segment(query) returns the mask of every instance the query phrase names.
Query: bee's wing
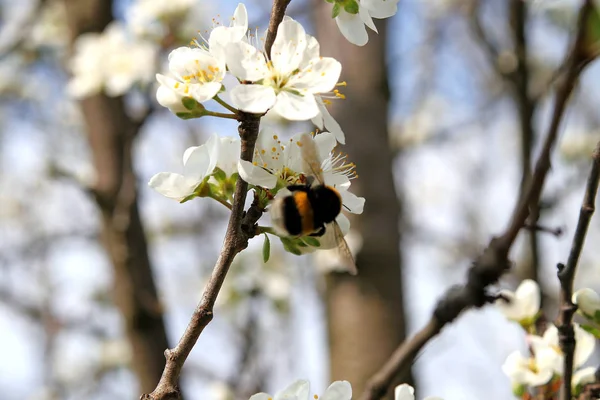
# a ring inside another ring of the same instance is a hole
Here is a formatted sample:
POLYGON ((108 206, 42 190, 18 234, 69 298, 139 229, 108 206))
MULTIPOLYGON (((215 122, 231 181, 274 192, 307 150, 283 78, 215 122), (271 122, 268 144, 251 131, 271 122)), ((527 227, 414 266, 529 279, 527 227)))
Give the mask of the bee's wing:
POLYGON ((303 160, 304 168, 305 172, 310 173, 320 184, 324 184, 323 175, 321 165, 319 158, 319 154, 315 142, 309 133, 305 133, 300 136, 299 141, 301 145, 301 155, 303 160))
POLYGON ((356 275, 358 272, 355 262, 354 258, 348 245, 345 239, 342 231, 339 225, 335 220, 329 225, 334 231, 334 235, 341 261, 342 261, 342 266, 344 266, 351 275, 356 275))

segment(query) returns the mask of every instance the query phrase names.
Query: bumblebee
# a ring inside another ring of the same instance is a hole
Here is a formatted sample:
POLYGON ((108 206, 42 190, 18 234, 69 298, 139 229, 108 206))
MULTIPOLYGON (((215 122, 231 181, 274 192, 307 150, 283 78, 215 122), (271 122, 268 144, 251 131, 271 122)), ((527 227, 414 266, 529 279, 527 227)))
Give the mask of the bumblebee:
POLYGON ((271 219, 276 232, 281 235, 295 237, 307 235, 314 236, 323 236, 328 228, 332 230, 337 247, 341 254, 344 265, 351 274, 356 274, 357 270, 350 250, 345 240, 336 218, 340 213, 343 205, 341 196, 335 188, 324 184, 321 167, 318 157, 318 152, 314 142, 309 134, 305 134, 300 137, 299 143, 304 164, 304 171, 310 171, 305 183, 286 186, 290 194, 275 198, 270 207, 271 219))

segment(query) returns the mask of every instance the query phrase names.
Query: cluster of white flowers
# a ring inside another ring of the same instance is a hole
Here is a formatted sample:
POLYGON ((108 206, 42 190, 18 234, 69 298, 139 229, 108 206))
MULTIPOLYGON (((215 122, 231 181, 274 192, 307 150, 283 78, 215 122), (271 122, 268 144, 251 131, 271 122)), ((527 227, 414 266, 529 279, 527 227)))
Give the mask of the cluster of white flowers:
POLYGON ((74 54, 70 62, 70 68, 73 76, 68 84, 67 90, 70 95, 76 98, 84 98, 104 91, 108 96, 121 96, 131 89, 136 83, 146 84, 151 83, 156 66, 157 49, 153 44, 142 41, 138 41, 128 36, 127 28, 121 22, 113 22, 101 33, 87 33, 79 36, 75 44, 74 54))
MULTIPOLYGON (((527 331, 526 340, 531 354, 525 357, 518 351, 511 352, 502 367, 503 372, 510 378, 516 394, 522 394, 529 388, 546 386, 546 390, 554 393, 559 389, 564 366, 564 355, 559 345, 559 334, 556 326, 550 325, 541 336, 536 334, 536 328, 535 324, 540 314, 540 289, 537 283, 531 280, 524 280, 514 293, 506 290, 500 291, 503 298, 496 303, 498 309, 510 320, 517 322, 527 331)), ((574 372, 571 384, 575 393, 579 392, 583 385, 594 382, 595 367, 581 368, 594 351, 596 338, 594 334, 588 332, 591 326, 582 326, 574 322, 576 347, 574 353, 574 372)), ((572 302, 578 305, 578 311, 584 316, 596 324, 600 324, 600 296, 591 289, 583 289, 576 292, 573 296, 572 302)))
MULTIPOLYGON (((311 400, 315 399, 324 400, 352 400, 352 389, 351 384, 347 381, 335 381, 328 387, 322 396, 314 395, 310 396, 310 383, 306 380, 298 380, 293 383, 283 390, 277 393, 273 396, 266 393, 259 393, 251 396, 249 400, 311 400)), ((407 384, 403 384, 396 387, 394 393, 395 400, 415 400, 414 388, 407 384)), ((443 400, 438 397, 428 397, 423 400, 443 400)))
POLYGON ((180 116, 193 117, 192 106, 185 104, 185 99, 190 98, 199 104, 215 98, 230 110, 235 109, 254 114, 264 114, 269 110, 287 120, 300 121, 312 119, 317 126, 328 129, 343 143, 344 137, 339 126, 326 110, 322 96, 334 98, 343 96, 336 89, 341 71, 341 64, 333 58, 320 56, 319 44, 315 38, 307 34, 301 24, 287 16, 279 26, 269 59, 263 49, 259 48, 247 34, 248 18, 245 6, 240 3, 235 11, 230 27, 217 26, 203 43, 196 41, 194 47, 181 47, 173 50, 169 56, 169 71, 168 75, 158 74, 157 79, 161 85, 157 93, 158 102, 180 116), (222 85, 228 71, 241 83, 226 91, 231 100, 232 107, 215 97, 226 88, 222 85))

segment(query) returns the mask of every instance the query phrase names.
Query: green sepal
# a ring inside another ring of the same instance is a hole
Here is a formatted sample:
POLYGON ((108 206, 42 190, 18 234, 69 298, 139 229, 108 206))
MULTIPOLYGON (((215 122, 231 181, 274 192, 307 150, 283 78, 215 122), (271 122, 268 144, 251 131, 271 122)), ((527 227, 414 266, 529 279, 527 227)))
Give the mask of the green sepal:
POLYGON ((344 9, 347 13, 355 15, 359 13, 359 6, 357 2, 353 0, 350 0, 344 4, 344 9))
POLYGON ((303 242, 312 247, 320 247, 320 242, 316 237, 312 236, 305 236, 300 239, 303 241, 303 242))
POLYGON ((600 338, 600 329, 599 329, 596 327, 590 325, 582 324, 581 327, 583 329, 589 333, 593 334, 596 338, 600 338))
POLYGON ((600 325, 600 310, 596 310, 593 317, 594 322, 599 323, 600 325))
POLYGON ((194 193, 184 198, 180 201, 180 204, 182 204, 198 196, 194 193))
POLYGON ((341 11, 341 7, 339 3, 335 3, 333 6, 332 11, 332 19, 334 19, 339 15, 341 11))
POLYGON ((332 4, 332 2, 333 4, 335 0, 324 0, 327 2, 332 4))
POLYGON ((183 97, 182 99, 182 103, 183 105, 186 109, 191 111, 201 107, 203 110, 204 108, 204 107, 194 99, 191 97, 183 97))
POLYGON ((224 182, 226 179, 226 173, 222 170, 220 168, 216 167, 214 170, 213 175, 216 180, 220 182, 224 182))
POLYGON ((196 116, 192 113, 183 112, 179 112, 175 114, 178 117, 184 120, 186 120, 196 118, 196 116))
POLYGON ((526 392, 526 386, 521 384, 514 384, 512 388, 513 394, 517 397, 521 398, 526 392))
POLYGON ((267 234, 266 233, 264 234, 265 238, 262 249, 263 261, 265 263, 267 263, 270 257, 271 246, 270 245, 270 240, 267 234))

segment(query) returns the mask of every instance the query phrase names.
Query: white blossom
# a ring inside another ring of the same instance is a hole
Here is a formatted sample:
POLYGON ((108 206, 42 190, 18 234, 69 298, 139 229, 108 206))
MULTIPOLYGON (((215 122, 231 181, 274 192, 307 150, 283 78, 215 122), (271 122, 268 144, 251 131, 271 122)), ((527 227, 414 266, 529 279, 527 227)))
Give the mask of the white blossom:
POLYGON ((373 18, 382 19, 390 17, 396 14, 399 0, 355 0, 358 5, 358 13, 354 14, 346 12, 342 7, 339 14, 335 19, 338 27, 340 31, 348 41, 356 45, 361 46, 365 45, 368 41, 367 26, 377 33, 373 18))
POLYGON ((87 33, 79 36, 75 43, 75 52, 69 64, 73 75, 66 88, 73 97, 80 98, 87 97, 99 93, 102 89, 110 96, 119 96, 124 94, 137 83, 148 84, 151 80, 154 72, 157 49, 153 44, 147 42, 131 40, 128 36, 124 26, 118 22, 113 22, 101 33, 87 33))
POLYGON ((582 312, 585 316, 593 320, 596 312, 600 310, 600 296, 593 290, 589 288, 585 288, 579 290, 573 294, 572 302, 578 306, 578 310, 582 312))
POLYGON ((521 323, 529 323, 534 320, 539 311, 540 303, 540 290, 538 285, 534 280, 527 279, 522 282, 514 293, 508 290, 503 290, 499 293, 510 301, 507 302, 500 298, 495 304, 497 308, 509 319, 521 323))
POLYGON ((535 387, 548 383, 554 374, 554 365, 561 360, 556 353, 551 349, 543 350, 540 348, 540 353, 536 353, 534 357, 524 357, 519 351, 515 351, 509 355, 502 366, 502 370, 509 378, 513 384, 524 385, 535 387))
POLYGON ((310 393, 310 383, 306 380, 298 380, 290 385, 285 389, 272 396, 266 393, 259 393, 251 396, 249 400, 312 400, 316 398, 320 400, 351 400, 352 396, 352 389, 350 383, 347 381, 335 381, 328 387, 322 396, 312 395, 310 393))
POLYGON ((595 377, 596 367, 588 367, 579 370, 574 373, 572 377, 572 386, 576 391, 580 388, 587 384, 595 383, 596 379, 595 377))
POLYGON ((179 21, 187 15, 193 7, 201 6, 196 0, 173 0, 167 1, 145 0, 137 0, 128 8, 127 19, 128 23, 134 33, 140 36, 153 36, 160 37, 166 34, 165 25, 172 22, 179 21))
POLYGON ((195 47, 180 47, 169 53, 169 67, 170 75, 156 74, 156 78, 160 84, 157 94, 157 102, 175 112, 183 111, 181 101, 182 97, 190 97, 200 103, 206 102, 218 94, 222 87, 222 81, 225 76, 226 70, 224 62, 203 48, 195 47))
MULTIPOLYGON (((539 386, 545 384, 551 380, 554 375, 562 375, 563 371, 564 356, 559 346, 559 340, 558 329, 553 324, 545 330, 543 336, 532 335, 528 335, 527 339, 533 355, 529 357, 524 357, 517 351, 510 354, 502 367, 503 372, 509 377, 514 384, 525 385, 533 387, 539 386)), ((594 336, 582 329, 578 324, 574 324, 575 336, 576 344, 573 365, 575 370, 585 363, 593 352, 595 345, 595 340, 594 336)))
POLYGON ((272 108, 280 115, 289 120, 306 120, 316 117, 320 112, 315 95, 332 91, 337 84, 341 70, 341 64, 333 58, 325 57, 314 57, 314 48, 309 45, 304 28, 297 22, 291 19, 286 19, 279 25, 276 38, 271 51, 271 59, 268 63, 265 54, 252 45, 243 41, 231 43, 226 48, 227 67, 239 80, 253 82, 253 84, 242 84, 233 88, 230 93, 232 103, 236 108, 249 113, 262 114, 272 108))
MULTIPOLYGON (((562 360, 563 356, 559 343, 559 334, 556 326, 552 325, 547 328, 542 337, 531 335, 528 338, 534 352, 541 351, 537 349, 552 349, 560 357, 560 361, 556 362, 555 372, 562 375, 563 364, 562 360)), ((574 368, 578 368, 586 362, 593 352, 595 347, 595 337, 591 334, 583 329, 579 324, 574 323, 574 328, 576 344, 574 354, 574 361, 573 359, 574 368)))
POLYGON ((190 147, 184 152, 183 159, 184 170, 182 174, 167 172, 162 172, 155 175, 149 180, 149 186, 165 196, 180 201, 194 194, 195 191, 214 170, 218 161, 219 139, 216 135, 212 135, 206 143, 200 146, 190 147))

